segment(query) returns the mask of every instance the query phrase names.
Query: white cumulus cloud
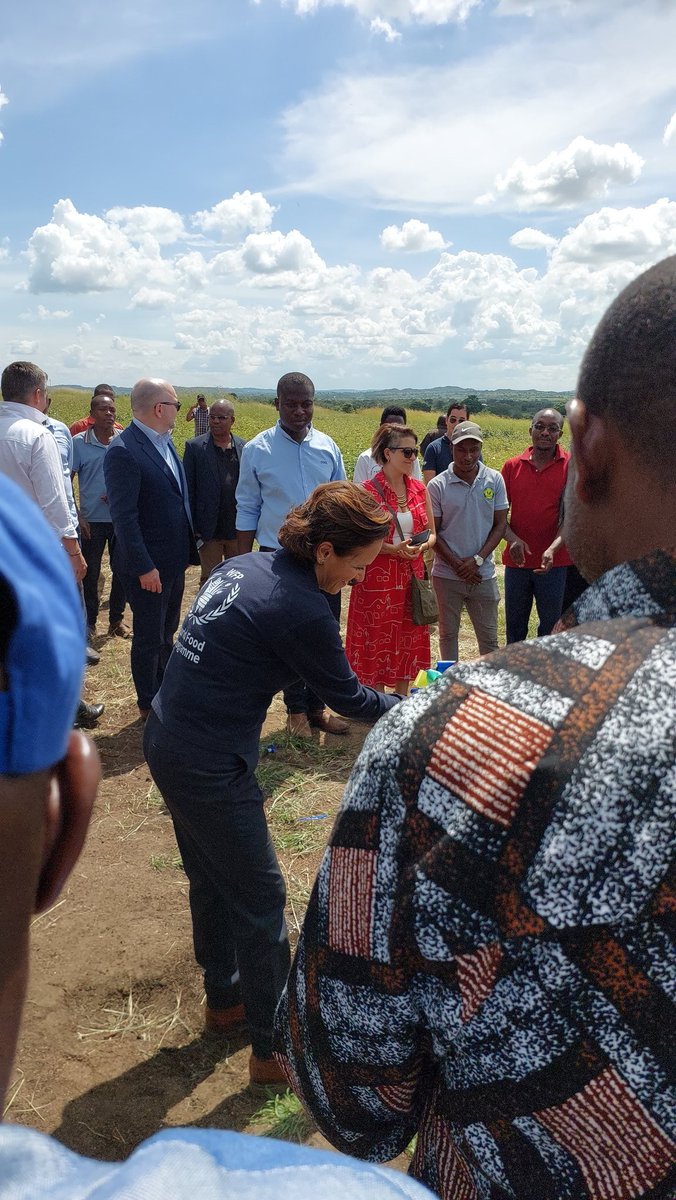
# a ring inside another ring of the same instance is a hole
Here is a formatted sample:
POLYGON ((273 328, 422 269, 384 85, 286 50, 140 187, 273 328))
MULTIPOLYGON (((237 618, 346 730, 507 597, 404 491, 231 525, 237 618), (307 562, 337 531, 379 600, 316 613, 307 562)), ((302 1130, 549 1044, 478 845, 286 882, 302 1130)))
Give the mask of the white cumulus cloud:
POLYGON ((248 189, 243 192, 235 192, 232 197, 220 201, 209 210, 196 212, 192 218, 194 226, 204 232, 216 235, 225 241, 230 241, 247 230, 258 232, 269 229, 276 210, 260 192, 252 192, 248 189))
POLYGON ((439 26, 464 21, 473 9, 481 4, 483 0, 293 0, 293 5, 297 13, 301 15, 315 12, 323 7, 336 6, 352 9, 361 17, 367 19, 390 18, 405 22, 417 22, 423 24, 439 26))
POLYGON ((106 213, 107 220, 122 229, 131 241, 141 241, 149 236, 161 245, 174 243, 185 236, 183 221, 180 215, 166 208, 149 206, 119 207, 110 208, 106 213))
POLYGON ((588 264, 598 267, 620 264, 629 264, 634 273, 663 258, 676 253, 676 203, 665 198, 643 208, 631 207, 620 209, 606 207, 587 216, 561 239, 553 257, 554 263, 562 260, 588 264))
POLYGON ((50 320, 57 321, 65 320, 72 316, 72 310, 50 310, 40 303, 37 307, 36 314, 38 319, 48 321, 50 320))
POLYGON ((384 20, 380 17, 374 17, 370 23, 370 28, 371 32, 384 36, 385 40, 389 43, 401 40, 401 33, 394 28, 389 22, 384 20))
POLYGON ((418 253, 445 249, 448 244, 439 231, 431 229, 427 223, 416 219, 410 219, 400 226, 390 225, 383 229, 380 235, 380 241, 383 248, 389 251, 397 251, 409 253, 418 253))
MULTIPOLYGON (((9 103, 8 97, 4 93, 0 87, 0 110, 9 103)), ((4 135, 0 129, 0 144, 4 139, 4 135)))
POLYGON ((511 245, 518 249, 527 250, 552 249, 557 245, 558 239, 535 228, 530 227, 526 227, 512 234, 509 240, 511 245))
POLYGON ((157 240, 148 234, 138 246, 118 224, 109 222, 98 216, 78 212, 71 200, 65 198, 55 204, 51 221, 47 225, 36 228, 28 242, 29 286, 32 292, 64 291, 69 292, 104 291, 127 286, 136 279, 148 285, 166 280, 166 270, 157 240))
POLYGON ((676 113, 674 113, 668 122, 665 128, 662 139, 664 145, 669 145, 676 133, 676 113))
POLYGON ((303 273, 309 270, 316 271, 324 268, 325 264, 313 246, 310 240, 297 230, 291 230, 287 235, 277 230, 266 233, 250 234, 245 240, 241 251, 243 264, 252 272, 263 274, 275 274, 281 272, 303 273))
POLYGON ((32 340, 20 339, 9 343, 9 352, 14 358, 23 359, 29 359, 38 352, 40 343, 32 340))
POLYGON ((63 366, 71 368, 79 368, 85 366, 87 360, 83 347, 78 344, 72 344, 63 348, 61 358, 63 366))
POLYGON ((157 288, 141 287, 130 297, 130 308, 137 308, 160 309, 173 305, 176 301, 176 295, 169 291, 157 288))
POLYGON ((539 162, 531 165, 521 158, 516 159, 504 175, 497 175, 492 192, 479 198, 479 203, 490 203, 497 197, 511 199, 518 209, 573 207, 604 195, 610 186, 632 184, 639 178, 644 160, 627 145, 621 142, 613 145, 600 144, 579 135, 563 150, 552 152, 539 162))

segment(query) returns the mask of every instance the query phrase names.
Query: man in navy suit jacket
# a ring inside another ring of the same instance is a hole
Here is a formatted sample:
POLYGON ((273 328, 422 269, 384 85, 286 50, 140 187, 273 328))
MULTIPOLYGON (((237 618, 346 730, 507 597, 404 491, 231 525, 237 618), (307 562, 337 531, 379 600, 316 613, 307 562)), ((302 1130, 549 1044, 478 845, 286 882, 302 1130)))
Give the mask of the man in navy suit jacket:
POLYGON ((230 400, 223 399, 214 401, 209 410, 209 432, 188 441, 185 446, 184 465, 195 534, 198 541, 200 562, 202 568, 201 583, 205 582, 213 569, 223 561, 237 554, 235 521, 236 511, 235 491, 239 476, 239 463, 245 440, 231 433, 235 418, 235 410, 230 400))
POLYGON ((172 385, 161 379, 144 379, 135 384, 131 392, 132 422, 110 445, 103 464, 109 506, 115 534, 112 569, 120 575, 133 615, 131 666, 141 716, 145 719, 158 689, 178 626, 186 566, 198 561, 184 470, 170 437, 180 405, 172 385))

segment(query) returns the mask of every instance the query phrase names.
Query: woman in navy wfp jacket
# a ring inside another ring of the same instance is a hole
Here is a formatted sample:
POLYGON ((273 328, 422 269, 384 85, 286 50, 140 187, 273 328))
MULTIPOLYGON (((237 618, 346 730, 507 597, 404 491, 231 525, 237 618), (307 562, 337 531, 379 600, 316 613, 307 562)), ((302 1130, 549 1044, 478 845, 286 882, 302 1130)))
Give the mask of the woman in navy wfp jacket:
POLYGON ((172 815, 178 845, 189 881, 195 955, 204 972, 207 1029, 229 1035, 248 1026, 252 1047, 249 1072, 254 1084, 286 1082, 271 1055, 272 1018, 289 969, 290 956, 284 916, 285 889, 263 811, 263 798, 254 774, 258 759, 261 728, 273 696, 300 676, 330 707, 346 717, 374 721, 401 698, 361 686, 346 659, 337 624, 324 593, 335 594, 345 585, 359 580, 381 549, 391 518, 365 490, 346 481, 319 485, 306 502, 292 510, 278 535, 282 549, 272 554, 251 553, 225 562, 212 573, 186 616, 145 727, 144 752, 154 779, 172 815))

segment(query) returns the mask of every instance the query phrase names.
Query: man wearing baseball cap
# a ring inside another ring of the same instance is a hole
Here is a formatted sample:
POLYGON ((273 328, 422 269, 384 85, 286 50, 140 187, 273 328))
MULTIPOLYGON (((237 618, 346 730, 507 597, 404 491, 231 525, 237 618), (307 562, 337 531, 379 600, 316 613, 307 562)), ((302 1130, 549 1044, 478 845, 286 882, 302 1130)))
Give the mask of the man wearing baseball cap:
POLYGON ((205 395, 200 393, 196 398, 196 403, 190 406, 186 414, 186 421, 194 421, 194 436, 202 436, 209 433, 209 407, 207 403, 205 395))
POLYGON ((462 608, 466 608, 475 631, 481 656, 498 648, 497 623, 499 595, 492 552, 504 536, 508 504, 504 482, 499 472, 488 467, 480 460, 483 441, 482 431, 475 422, 465 421, 456 425, 450 439, 453 459, 449 466, 428 483, 437 538, 432 576, 439 608, 439 634, 442 659, 458 661, 458 637, 462 608))
MULTIPOLYGON (((10 1080, 28 979, 29 930, 33 915, 53 905, 82 849, 101 773, 97 752, 89 738, 71 728, 79 697, 85 650, 84 616, 73 576, 60 544, 36 505, 12 482, 0 474, 0 1105, 10 1080)), ((0 1195, 35 1200, 102 1200, 121 1195, 130 1200, 240 1200, 250 1196, 300 1199, 340 1193, 357 1200, 425 1200, 427 1189, 400 1174, 331 1153, 219 1130, 168 1129, 143 1143, 124 1163, 86 1160, 40 1132, 12 1124, 0 1124, 0 1195)))

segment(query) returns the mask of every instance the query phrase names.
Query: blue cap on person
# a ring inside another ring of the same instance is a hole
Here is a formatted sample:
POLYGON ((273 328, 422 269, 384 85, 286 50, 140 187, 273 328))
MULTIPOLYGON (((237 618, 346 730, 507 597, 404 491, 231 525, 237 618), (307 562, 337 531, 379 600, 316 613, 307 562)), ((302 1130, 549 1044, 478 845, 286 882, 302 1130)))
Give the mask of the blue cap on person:
POLYGON ((85 631, 82 604, 63 548, 36 505, 10 480, 0 474, 0 643, 6 679, 0 681, 0 774, 22 775, 47 769, 63 759, 79 698, 85 660, 85 631))

